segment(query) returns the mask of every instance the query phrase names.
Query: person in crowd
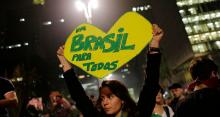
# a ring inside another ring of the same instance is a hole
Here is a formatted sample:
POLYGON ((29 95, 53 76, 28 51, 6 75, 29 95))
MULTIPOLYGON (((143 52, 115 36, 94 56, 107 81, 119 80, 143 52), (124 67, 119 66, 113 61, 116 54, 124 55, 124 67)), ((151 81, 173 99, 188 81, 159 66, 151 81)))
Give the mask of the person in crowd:
POLYGON ((193 60, 189 68, 192 77, 194 81, 192 83, 190 87, 193 91, 192 93, 188 94, 177 109, 176 114, 175 112, 175 117, 216 117, 220 116, 219 110, 220 100, 219 82, 218 67, 211 59, 205 58, 201 58, 193 60))
POLYGON ((170 105, 174 112, 175 112, 178 106, 182 99, 183 100, 185 98, 184 91, 184 89, 181 84, 177 83, 172 84, 169 88, 169 89, 173 95, 174 98, 172 100, 170 104, 170 105))
POLYGON ((174 113, 172 109, 172 108, 165 104, 165 101, 163 97, 163 95, 162 91, 163 93, 162 88, 158 93, 156 97, 156 103, 154 108, 153 113, 151 117, 173 117, 174 113))
POLYGON ((97 99, 95 95, 90 95, 90 99, 92 102, 95 107, 97 104, 97 99))
POLYGON ((75 102, 72 100, 70 100, 71 108, 71 114, 70 112, 71 117, 83 117, 80 115, 82 115, 80 111, 79 111, 75 105, 75 102))
POLYGON ((49 96, 51 104, 50 109, 50 116, 53 117, 69 117, 71 116, 70 112, 71 114, 71 105, 69 101, 63 97, 59 91, 52 91, 49 96))
POLYGON ((16 94, 15 89, 12 83, 8 80, 4 78, 0 77, 0 117, 9 117, 8 111, 7 111, 6 107, 16 107, 18 104, 18 99, 16 94))
POLYGON ((115 80, 107 81, 103 81, 99 90, 99 96, 97 104, 99 108, 94 107, 92 102, 86 94, 83 88, 75 74, 73 69, 71 69, 71 66, 65 58, 64 59, 63 53, 64 47, 62 46, 58 49, 57 54, 59 60, 63 67, 64 74, 64 78, 72 98, 76 101, 76 106, 82 113, 84 117, 141 117, 150 117, 152 113, 153 109, 155 105, 155 98, 157 94, 160 89, 159 82, 159 75, 160 57, 161 55, 159 51, 159 43, 163 35, 163 31, 161 30, 159 26, 154 24, 153 27, 153 38, 149 46, 150 48, 147 55, 148 55, 147 67, 146 70, 147 76, 145 79, 144 85, 139 97, 139 100, 137 104, 133 101, 128 92, 128 89, 120 82, 115 80))
POLYGON ((29 101, 27 105, 26 110, 24 116, 27 117, 42 117, 43 116, 43 112, 44 106, 43 105, 42 98, 40 97, 36 98, 38 97, 34 98, 33 98, 30 100, 29 101))

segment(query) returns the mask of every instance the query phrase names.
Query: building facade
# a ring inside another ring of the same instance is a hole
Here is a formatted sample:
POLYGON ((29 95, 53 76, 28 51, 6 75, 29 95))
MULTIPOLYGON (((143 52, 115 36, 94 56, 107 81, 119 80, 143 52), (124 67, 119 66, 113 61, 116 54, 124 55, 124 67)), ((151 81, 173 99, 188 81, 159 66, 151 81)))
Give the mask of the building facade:
POLYGON ((179 8, 179 13, 181 14, 183 23, 185 24, 185 28, 187 32, 189 40, 192 46, 192 48, 195 54, 195 56, 198 56, 215 52, 220 50, 220 1, 218 0, 177 0, 177 4, 179 8))

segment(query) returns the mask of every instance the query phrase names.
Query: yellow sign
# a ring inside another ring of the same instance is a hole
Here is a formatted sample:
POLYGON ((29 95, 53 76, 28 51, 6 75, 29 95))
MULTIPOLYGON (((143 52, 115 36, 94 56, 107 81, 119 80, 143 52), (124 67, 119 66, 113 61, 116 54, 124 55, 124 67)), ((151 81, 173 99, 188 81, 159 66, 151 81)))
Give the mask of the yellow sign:
POLYGON ((98 78, 102 78, 115 71, 128 62, 142 51, 150 41, 152 37, 152 27, 151 23, 142 16, 135 12, 128 12, 121 16, 120 18, 107 33, 104 32, 100 29, 90 24, 81 24, 71 33, 66 42, 65 45, 64 55, 68 61, 82 69, 88 73, 98 78))

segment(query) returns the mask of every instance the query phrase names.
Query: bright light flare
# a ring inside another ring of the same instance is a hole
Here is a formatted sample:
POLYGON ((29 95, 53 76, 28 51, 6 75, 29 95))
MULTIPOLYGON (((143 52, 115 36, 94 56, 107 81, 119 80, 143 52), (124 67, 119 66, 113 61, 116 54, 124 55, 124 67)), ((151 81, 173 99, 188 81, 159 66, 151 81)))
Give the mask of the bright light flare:
POLYGON ((77 0, 75 3, 76 8, 80 11, 81 11, 85 10, 86 6, 85 5, 81 0, 77 0))
POLYGON ((89 4, 91 8, 96 9, 98 8, 98 1, 96 0, 90 0, 88 4, 89 4))
POLYGON ((114 74, 110 74, 104 78, 108 79, 106 80, 111 80, 111 78, 113 75, 114 74))
POLYGON ((25 22, 25 18, 20 18, 19 21, 21 22, 25 22))
POLYGON ((60 18, 60 22, 63 23, 66 21, 62 18, 61 20, 60 18))
POLYGON ((52 21, 47 21, 42 24, 44 25, 52 25, 52 21))

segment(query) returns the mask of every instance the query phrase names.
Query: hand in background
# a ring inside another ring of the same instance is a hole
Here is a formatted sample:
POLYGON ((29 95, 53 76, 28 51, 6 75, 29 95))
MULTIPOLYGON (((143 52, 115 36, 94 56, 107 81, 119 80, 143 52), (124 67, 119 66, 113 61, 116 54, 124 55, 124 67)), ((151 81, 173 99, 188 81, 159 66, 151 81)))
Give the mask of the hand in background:
POLYGON ((64 54, 64 46, 60 46, 58 50, 57 51, 57 56, 60 62, 60 66, 62 67, 64 72, 65 72, 72 68, 70 63, 65 59, 64 54))
POLYGON ((153 38, 150 44, 150 47, 159 48, 159 45, 160 41, 162 38, 164 34, 163 30, 156 24, 153 24, 153 28, 152 26, 153 30, 153 38))

